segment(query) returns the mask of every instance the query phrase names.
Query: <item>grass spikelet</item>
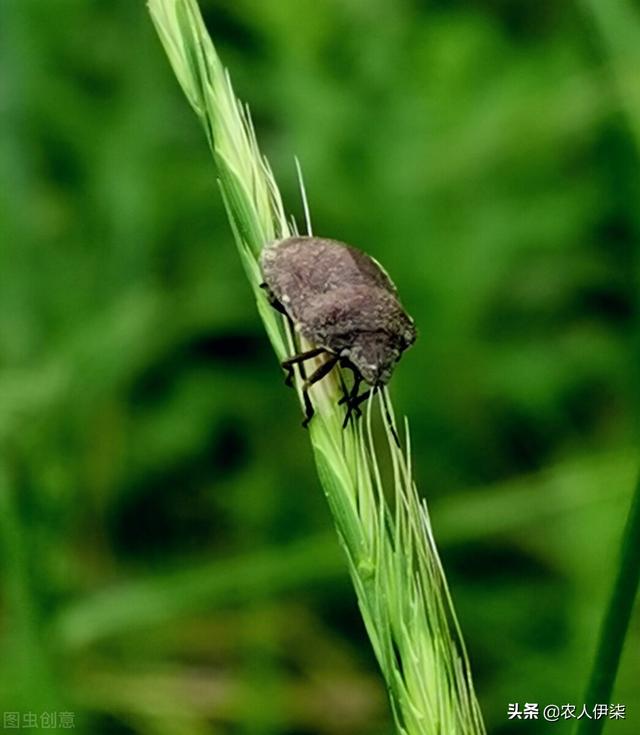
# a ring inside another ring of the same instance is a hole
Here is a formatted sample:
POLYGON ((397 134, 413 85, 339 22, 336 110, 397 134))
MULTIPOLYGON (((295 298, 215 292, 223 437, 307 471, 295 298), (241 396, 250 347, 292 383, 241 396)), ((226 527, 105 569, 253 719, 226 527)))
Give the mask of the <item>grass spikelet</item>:
MULTIPOLYGON (((472 684, 468 660, 433 537, 426 505, 419 498, 412 476, 408 424, 404 422, 404 452, 395 440, 396 426, 385 420, 385 403, 394 422, 389 394, 378 393, 368 404, 363 420, 343 431, 344 408, 337 405, 340 394, 338 378, 332 375, 313 387, 311 394, 317 414, 308 428, 318 472, 344 550, 366 628, 386 683, 398 732, 410 735, 477 735, 485 732, 472 684), (380 439, 373 430, 377 412, 386 428, 380 439)), ((270 307, 260 287, 259 253, 267 242, 294 234, 295 226, 288 221, 271 168, 259 150, 249 112, 236 98, 228 75, 220 61, 205 28, 195 0, 149 0, 151 16, 180 85, 203 125, 217 168, 220 187, 236 244, 271 343, 279 361, 305 346, 295 343, 281 316, 270 307)), ((308 230, 311 219, 300 176, 308 230)))

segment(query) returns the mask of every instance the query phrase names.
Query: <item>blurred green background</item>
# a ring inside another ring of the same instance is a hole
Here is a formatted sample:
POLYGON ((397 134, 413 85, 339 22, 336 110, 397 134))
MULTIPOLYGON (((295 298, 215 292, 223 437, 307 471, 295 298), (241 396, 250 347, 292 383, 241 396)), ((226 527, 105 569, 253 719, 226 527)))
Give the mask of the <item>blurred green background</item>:
MULTIPOLYGON (((230 236, 203 135, 178 88, 141 2, 130 0, 0 0, 0 713, 73 712, 76 731, 98 735, 379 735, 392 732, 388 707, 313 467, 298 408, 270 351, 230 236)), ((570 723, 508 721, 508 703, 580 704, 636 470, 639 335, 636 302, 640 224, 640 14, 623 0, 432 0, 201 0, 205 19, 241 97, 251 103, 260 142, 272 163, 288 205, 300 219, 293 155, 303 162, 315 231, 359 245, 386 264, 420 330, 420 340, 402 361, 392 385, 397 407, 411 419, 418 486, 426 496, 470 653, 481 704, 491 733, 567 733, 570 723)), ((640 623, 635 616, 613 701, 627 704, 627 720, 608 724, 611 735, 640 732, 640 623)))

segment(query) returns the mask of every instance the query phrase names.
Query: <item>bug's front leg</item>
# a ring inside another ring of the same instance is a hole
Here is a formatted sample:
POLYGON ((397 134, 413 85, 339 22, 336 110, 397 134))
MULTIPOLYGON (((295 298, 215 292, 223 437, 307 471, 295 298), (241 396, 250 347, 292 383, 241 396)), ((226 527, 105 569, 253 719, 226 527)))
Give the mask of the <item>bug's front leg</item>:
POLYGON ((362 383, 363 379, 360 373, 353 364, 348 362, 343 366, 349 368, 353 374, 354 382, 350 392, 346 391, 342 398, 339 400, 338 405, 342 405, 346 404, 347 409, 342 428, 345 429, 352 417, 358 418, 363 414, 359 406, 370 396, 370 391, 367 391, 358 397, 358 392, 362 383))
POLYGON ((294 369, 295 364, 301 364, 308 360, 318 356, 327 351, 323 348, 315 348, 295 355, 285 360, 281 364, 282 367, 287 373, 285 380, 285 384, 290 387, 293 387, 294 369))
POLYGON ((355 397, 350 397, 345 417, 342 428, 345 429, 353 415, 356 419, 362 417, 362 411, 359 406, 366 401, 371 396, 371 390, 367 390, 359 396, 355 397))
POLYGON ((314 414, 314 409, 309 397, 308 391, 312 385, 326 376, 334 367, 337 363, 339 358, 335 355, 331 355, 329 359, 318 367, 315 371, 309 378, 305 380, 302 390, 303 398, 305 406, 305 418, 302 425, 306 428, 314 414))

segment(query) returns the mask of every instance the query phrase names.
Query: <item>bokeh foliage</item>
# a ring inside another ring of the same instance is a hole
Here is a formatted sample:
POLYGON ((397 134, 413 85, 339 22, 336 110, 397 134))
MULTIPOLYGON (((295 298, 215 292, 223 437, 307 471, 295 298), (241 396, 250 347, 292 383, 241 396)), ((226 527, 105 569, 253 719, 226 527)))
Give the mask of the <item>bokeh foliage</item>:
MULTIPOLYGON (((1 711, 77 711, 77 729, 90 733, 384 733, 390 728, 385 701, 319 489, 294 398, 281 384, 233 246, 204 143, 156 41, 143 4, 124 0, 0 0, 0 457, 1 711)), ((566 724, 508 722, 507 702, 580 702, 635 470, 637 325, 636 318, 640 116, 632 80, 640 46, 640 19, 623 3, 443 2, 205 0, 203 12, 241 96, 251 103, 257 129, 291 209, 299 209, 293 153, 303 161, 316 231, 361 245, 387 265, 420 329, 420 340, 399 366, 396 404, 411 416, 417 484, 428 496, 490 732, 567 732, 566 724)), ((640 630, 636 616, 614 701, 628 703, 628 720, 608 726, 619 735, 638 732, 640 630)))

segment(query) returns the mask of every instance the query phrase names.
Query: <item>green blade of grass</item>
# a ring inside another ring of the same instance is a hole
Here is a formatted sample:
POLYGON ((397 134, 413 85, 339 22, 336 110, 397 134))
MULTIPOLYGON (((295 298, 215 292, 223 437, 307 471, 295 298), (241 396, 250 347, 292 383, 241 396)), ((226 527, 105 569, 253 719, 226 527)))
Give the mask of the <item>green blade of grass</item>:
MULTIPOLYGON (((595 657, 585 695, 585 703, 589 707, 610 702, 640 581, 640 478, 636 486, 623 535, 617 570, 612 590, 602 623, 595 657)), ((626 115, 636 148, 640 153, 640 88, 637 71, 640 64, 640 15, 630 0, 611 0, 607 3, 596 0, 581 0, 601 38, 606 57, 618 94, 622 109, 626 115)), ((577 723, 576 735, 598 735, 604 727, 605 719, 592 719, 584 718, 577 723)))
MULTIPOLYGON (((612 694, 627 633, 640 581, 640 478, 637 482, 623 537, 619 561, 615 581, 602 624, 597 650, 584 701, 588 708, 592 708, 597 704, 608 704, 612 699, 612 694)), ((598 735, 602 730, 606 720, 602 718, 583 718, 577 722, 576 735, 598 735)))

